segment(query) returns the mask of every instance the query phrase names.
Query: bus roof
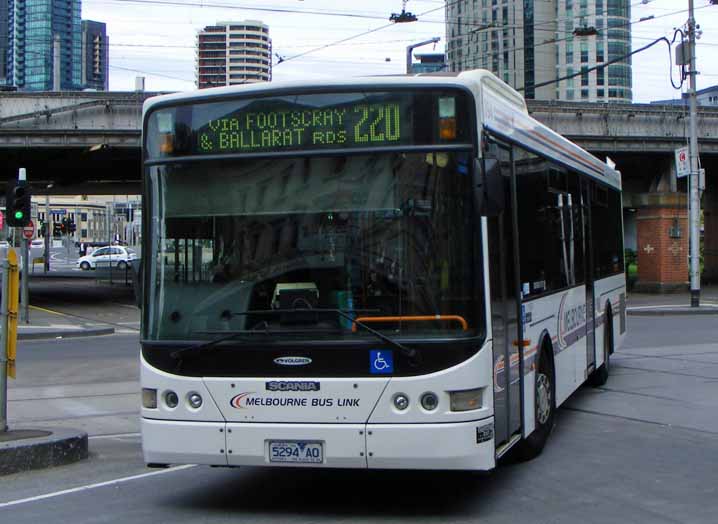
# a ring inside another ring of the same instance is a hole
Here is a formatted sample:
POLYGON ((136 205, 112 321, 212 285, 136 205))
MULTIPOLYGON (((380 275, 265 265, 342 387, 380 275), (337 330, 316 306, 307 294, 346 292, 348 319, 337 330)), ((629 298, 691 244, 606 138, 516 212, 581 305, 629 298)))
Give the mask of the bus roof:
POLYGON ((534 152, 550 157, 571 168, 618 189, 622 186, 620 173, 613 168, 530 116, 523 96, 487 70, 473 70, 454 74, 409 75, 358 77, 343 79, 292 81, 276 81, 205 89, 196 91, 157 96, 146 100, 143 107, 143 116, 158 105, 206 102, 235 95, 264 95, 284 93, 299 90, 359 89, 363 87, 379 88, 436 87, 454 87, 468 89, 474 96, 482 126, 498 136, 517 143, 534 152))

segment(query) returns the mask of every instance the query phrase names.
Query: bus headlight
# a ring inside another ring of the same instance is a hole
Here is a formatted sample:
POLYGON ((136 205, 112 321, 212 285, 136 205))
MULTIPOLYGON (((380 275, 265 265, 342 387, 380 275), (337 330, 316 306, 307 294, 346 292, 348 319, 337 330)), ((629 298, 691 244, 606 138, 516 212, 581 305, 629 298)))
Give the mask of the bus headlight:
POLYGON ((142 388, 142 404, 143 408, 152 409, 157 409, 157 390, 149 388, 142 388))
POLYGON ((428 411, 432 411, 436 409, 439 405, 439 401, 438 397, 435 393, 431 392, 427 392, 422 395, 420 401, 421 405, 424 409, 428 411))
POLYGON ((393 402, 396 409, 400 411, 403 411, 407 409, 409 405, 409 399, 404 393, 400 393, 395 396, 393 402))
POLYGON ((201 407, 202 403, 202 397, 197 393, 193 392, 188 395, 188 401, 190 406, 195 409, 199 409, 201 407))
POLYGON ((167 391, 164 395, 164 399, 166 406, 172 409, 176 408, 179 402, 178 395, 173 391, 167 391))
POLYGON ((480 409, 482 406, 482 402, 483 388, 478 388, 474 389, 450 392, 450 410, 457 412, 480 409))

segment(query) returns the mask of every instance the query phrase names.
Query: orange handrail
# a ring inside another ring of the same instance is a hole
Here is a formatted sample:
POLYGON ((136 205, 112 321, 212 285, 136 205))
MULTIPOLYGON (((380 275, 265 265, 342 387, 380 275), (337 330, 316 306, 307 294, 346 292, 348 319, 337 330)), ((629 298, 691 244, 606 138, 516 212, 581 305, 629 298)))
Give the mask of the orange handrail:
MULTIPOLYGON (((462 316, 454 315, 425 315, 423 316, 393 316, 371 317, 358 317, 355 321, 366 323, 392 322, 417 321, 452 320, 460 323, 463 331, 468 331, 468 323, 462 316)), ((356 333, 357 327, 356 323, 352 322, 352 331, 356 333)))

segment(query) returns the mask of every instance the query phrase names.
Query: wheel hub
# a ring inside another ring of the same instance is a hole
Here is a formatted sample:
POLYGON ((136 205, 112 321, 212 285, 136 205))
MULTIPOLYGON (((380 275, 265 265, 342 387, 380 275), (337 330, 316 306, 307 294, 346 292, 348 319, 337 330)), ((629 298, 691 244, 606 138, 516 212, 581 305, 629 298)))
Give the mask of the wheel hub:
POLYGON ((552 405, 551 400, 551 388, 550 381, 547 375, 543 373, 540 373, 537 378, 536 391, 537 415, 538 422, 542 425, 546 423, 550 417, 552 405))

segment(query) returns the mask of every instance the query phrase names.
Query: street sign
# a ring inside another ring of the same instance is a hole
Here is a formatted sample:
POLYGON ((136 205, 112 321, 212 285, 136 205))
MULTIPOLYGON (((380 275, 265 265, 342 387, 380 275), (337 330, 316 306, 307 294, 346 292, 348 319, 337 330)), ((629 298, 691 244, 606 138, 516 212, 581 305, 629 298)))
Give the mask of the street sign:
POLYGON ((679 178, 685 177, 690 174, 689 151, 689 147, 683 147, 675 150, 676 177, 679 178))
POLYGON ((35 234, 35 226, 33 221, 31 220, 28 225, 23 227, 22 230, 23 237, 29 240, 33 238, 35 234))

